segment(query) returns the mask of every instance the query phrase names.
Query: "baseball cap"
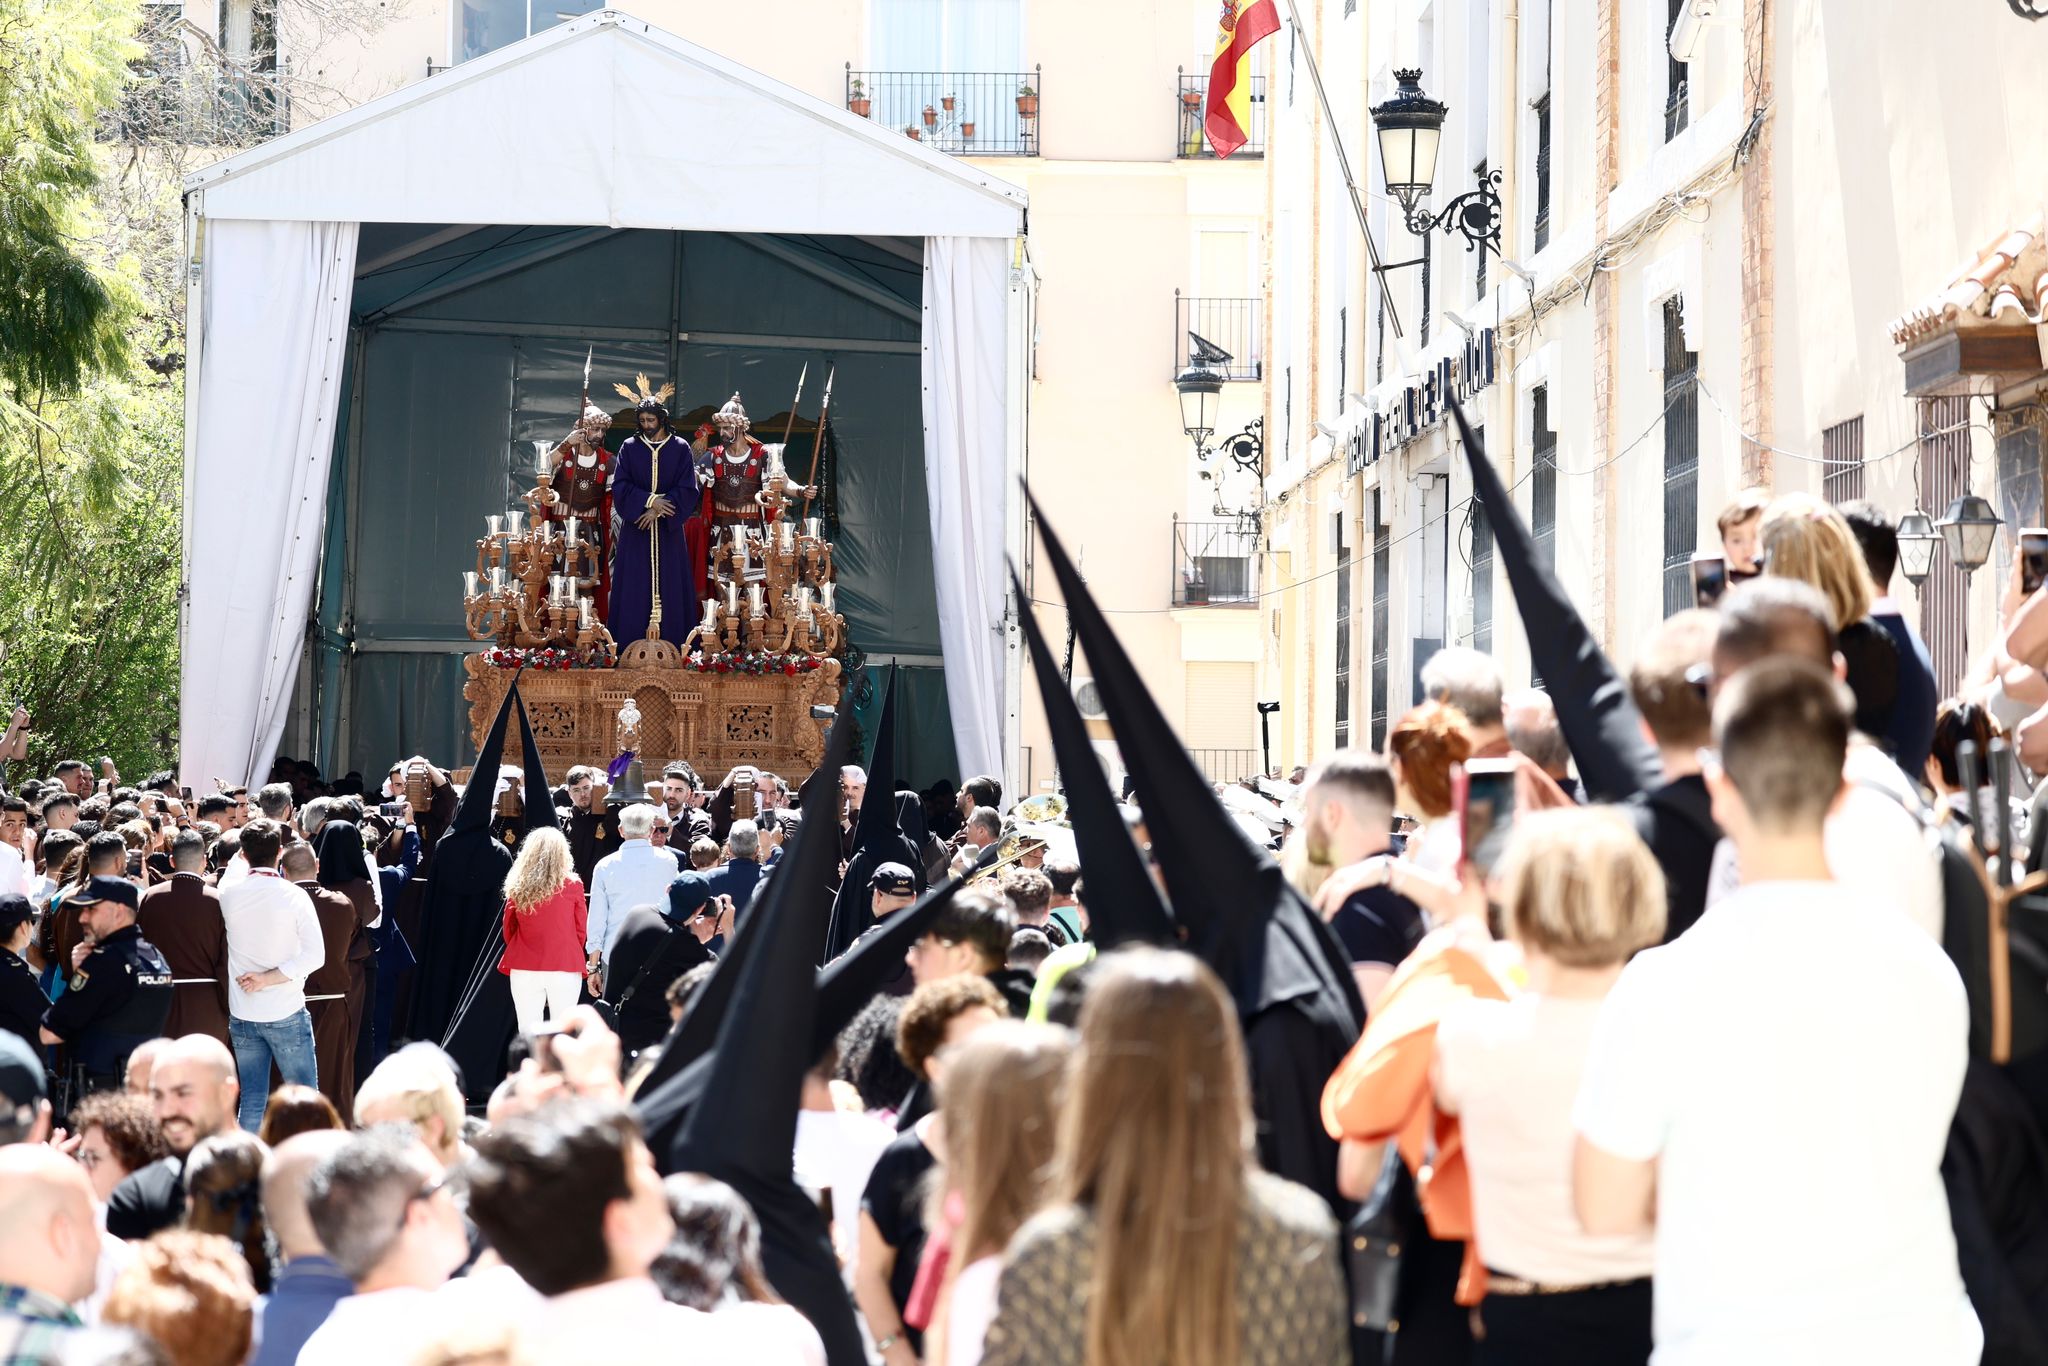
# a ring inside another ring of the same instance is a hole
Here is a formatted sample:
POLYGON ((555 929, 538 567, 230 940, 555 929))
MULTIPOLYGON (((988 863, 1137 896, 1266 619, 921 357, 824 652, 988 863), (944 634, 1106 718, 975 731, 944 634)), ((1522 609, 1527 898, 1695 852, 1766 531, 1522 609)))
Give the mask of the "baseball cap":
POLYGON ((911 870, 901 863, 887 862, 878 866, 871 877, 870 886, 872 890, 891 895, 916 895, 915 879, 911 870))
POLYGON ((34 918, 34 909, 28 898, 20 894, 0 895, 0 935, 10 934, 16 926, 34 918))
POLYGON ((92 876, 82 890, 71 894, 67 899, 69 905, 83 905, 109 901, 120 903, 133 912, 139 909, 139 892, 132 882, 122 878, 106 876, 92 876))
POLYGON ((47 1097, 46 1076, 41 1060, 25 1041, 10 1031, 0 1031, 0 1095, 12 1109, 32 1106, 47 1097))
POLYGON ((703 874, 691 871, 678 874, 669 885, 667 918, 677 923, 687 921, 709 902, 711 895, 710 884, 703 874))

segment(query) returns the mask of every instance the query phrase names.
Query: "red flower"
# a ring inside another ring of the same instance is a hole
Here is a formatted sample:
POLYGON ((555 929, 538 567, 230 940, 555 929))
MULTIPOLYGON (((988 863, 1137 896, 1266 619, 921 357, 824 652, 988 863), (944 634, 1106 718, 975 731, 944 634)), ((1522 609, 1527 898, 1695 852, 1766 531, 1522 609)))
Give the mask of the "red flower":
POLYGON ((716 671, 720 673, 727 673, 731 672, 731 665, 727 662, 721 659, 716 666, 716 671))
POLYGON ((789 676, 794 676, 799 672, 798 667, 794 662, 784 665, 784 672, 789 676))

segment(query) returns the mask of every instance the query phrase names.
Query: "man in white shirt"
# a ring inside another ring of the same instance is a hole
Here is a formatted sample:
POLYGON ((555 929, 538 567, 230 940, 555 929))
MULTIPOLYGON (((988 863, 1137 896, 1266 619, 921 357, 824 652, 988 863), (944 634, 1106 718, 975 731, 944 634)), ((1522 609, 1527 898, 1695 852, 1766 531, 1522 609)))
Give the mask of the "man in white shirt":
POLYGON ((366 1362, 409 1362, 448 1325, 436 1311, 434 1294, 469 1255, 466 1231, 450 1187, 450 1177, 419 1142, 409 1126, 383 1125, 361 1131, 315 1168, 306 1183, 306 1210, 321 1246, 353 1284, 356 1293, 338 1301, 298 1354, 298 1366, 358 1366, 366 1362))
MULTIPOLYGON (((1921 801, 1912 783, 1884 753, 1860 737, 1853 739, 1844 761, 1845 793, 1828 814, 1824 828, 1825 849, 1834 878, 1870 905, 1898 909, 1939 943, 1943 936, 1945 912, 1939 856, 1915 810, 1921 801)), ((1835 648, 1831 610, 1820 592, 1797 580, 1767 576, 1736 587, 1723 598, 1712 662, 1716 686, 1759 659, 1779 657, 1803 659, 1844 679, 1847 667, 1835 648)), ((1736 850, 1726 839, 1716 849, 1709 877, 1706 903, 1710 908, 1731 893, 1739 881, 1736 850)))
POLYGON ((1724 684, 1715 709, 1718 762, 1706 766, 1716 821, 1736 845, 1744 883, 1674 943, 1639 954, 1624 971, 1602 1010, 1575 1110, 1574 1202, 1583 1227, 1595 1235, 1655 1228, 1654 1366, 1739 1362, 1752 1366, 1853 1362, 1861 1366, 1968 1366, 1978 1361, 1983 1337, 1961 1281, 1940 1164, 1967 1063, 1967 1009, 1962 983, 1940 948, 1900 915, 1875 913, 1868 896, 1832 880, 1822 822, 1841 801, 1850 712, 1839 683, 1810 663, 1779 658, 1753 665, 1724 684))
POLYGON ((318 1085, 313 1029, 304 991, 305 979, 325 963, 325 948, 314 905, 304 890, 281 877, 276 866, 286 831, 267 816, 251 822, 242 830, 241 849, 250 866, 249 876, 220 894, 228 948, 230 1032, 241 1090, 237 1119, 244 1130, 257 1131, 268 1101, 273 1061, 286 1084, 318 1085))
POLYGON ((668 887, 681 869, 674 852, 650 844, 648 837, 657 816, 654 806, 636 803, 623 809, 618 821, 622 842, 618 850, 597 862, 590 889, 586 936, 586 972, 592 994, 602 995, 604 962, 628 912, 638 906, 667 907, 668 887))

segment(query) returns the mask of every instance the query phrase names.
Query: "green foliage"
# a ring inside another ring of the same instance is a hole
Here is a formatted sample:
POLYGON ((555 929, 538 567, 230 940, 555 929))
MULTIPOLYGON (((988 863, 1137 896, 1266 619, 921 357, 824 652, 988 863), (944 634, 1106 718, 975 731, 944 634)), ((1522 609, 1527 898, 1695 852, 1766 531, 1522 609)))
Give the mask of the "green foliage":
POLYGON ((32 717, 28 773, 46 775, 59 758, 112 756, 125 776, 175 765, 179 686, 177 627, 182 485, 182 384, 146 375, 140 380, 96 380, 73 400, 43 405, 46 424, 0 430, 0 636, 9 646, 0 674, 0 703, 24 705, 32 717))
POLYGON ((119 277, 101 269, 81 244, 90 227, 90 195, 99 181, 94 133, 128 78, 128 62, 142 53, 133 39, 139 16, 134 0, 0 0, 0 197, 0 326, 0 396, 18 422, 23 394, 76 389, 97 373, 122 371, 128 355, 125 326, 137 300, 119 277))
POLYGON ((0 280, 0 518, 0 703, 25 705, 31 716, 29 770, 45 774, 58 758, 112 755, 126 775, 168 765, 175 748, 178 691, 177 590, 180 571, 182 382, 174 271, 143 266, 176 250, 159 232, 145 240, 130 224, 133 208, 103 186, 96 134, 129 78, 138 14, 135 0, 0 0, 0 280))

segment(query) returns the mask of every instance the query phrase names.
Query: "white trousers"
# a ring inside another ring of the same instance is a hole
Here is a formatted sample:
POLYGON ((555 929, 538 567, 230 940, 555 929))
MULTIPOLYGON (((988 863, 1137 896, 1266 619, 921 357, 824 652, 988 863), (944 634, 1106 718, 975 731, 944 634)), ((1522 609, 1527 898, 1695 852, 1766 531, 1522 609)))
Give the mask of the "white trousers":
POLYGON ((508 973, 519 1032, 532 1035, 545 1027, 559 1028, 577 1004, 583 979, 575 972, 544 971, 513 969, 508 973), (543 1006, 549 1018, 543 1021, 543 1006))

